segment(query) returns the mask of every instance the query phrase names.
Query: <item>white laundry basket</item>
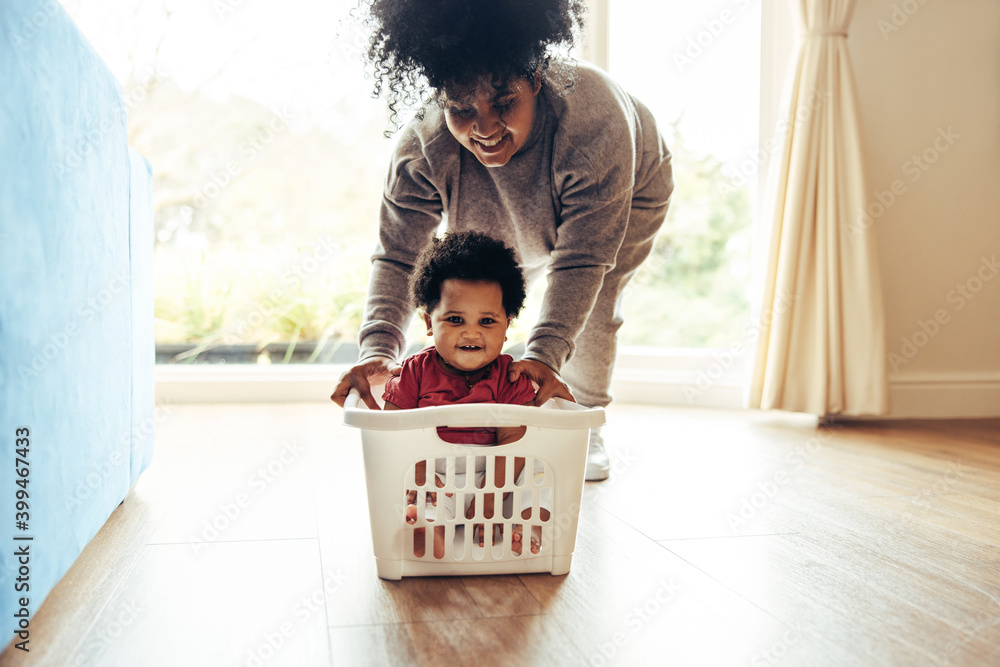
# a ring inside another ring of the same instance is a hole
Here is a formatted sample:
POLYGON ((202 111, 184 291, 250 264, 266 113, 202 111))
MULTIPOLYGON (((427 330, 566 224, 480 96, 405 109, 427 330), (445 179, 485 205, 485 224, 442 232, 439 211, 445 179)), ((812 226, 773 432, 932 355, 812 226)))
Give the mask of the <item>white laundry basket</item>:
POLYGON ((574 548, 584 480, 590 429, 604 424, 605 416, 602 408, 587 408, 556 398, 539 407, 489 404, 465 404, 392 411, 369 411, 353 391, 345 404, 344 423, 361 429, 372 535, 378 575, 384 579, 397 580, 404 576, 493 574, 547 572, 555 575, 568 573, 574 548), (453 444, 440 439, 436 428, 441 427, 527 427, 524 437, 513 443, 495 446, 453 444), (417 518, 411 525, 405 521, 406 492, 416 491, 417 518), (510 548, 514 525, 521 525, 524 546, 520 555, 510 548), (434 531, 444 531, 444 557, 435 557, 433 546, 434 531), (495 458, 508 456, 505 479, 494 480, 495 458), (528 541, 533 527, 540 526, 540 548, 537 554, 531 552, 528 541), (484 495, 497 492, 494 515, 484 516, 484 495), (444 501, 431 506, 428 494, 454 494, 450 511, 444 501), (473 523, 486 525, 484 547, 473 541, 473 523), (516 481, 510 462, 523 456, 525 474, 516 481), (474 497, 475 517, 466 519, 464 502, 468 494, 474 497), (416 463, 426 461, 426 475, 420 484, 415 476, 416 463), (485 462, 486 476, 461 473, 481 467, 485 462), (491 546, 494 526, 498 526, 503 538, 491 546), (415 546, 420 528, 423 533, 423 555, 415 546), (531 507, 530 519, 522 519, 520 509, 531 507), (500 494, 509 494, 506 504, 499 503, 500 494), (549 509, 549 516, 543 520, 540 508, 549 509), (432 472, 438 470, 442 488, 432 472))

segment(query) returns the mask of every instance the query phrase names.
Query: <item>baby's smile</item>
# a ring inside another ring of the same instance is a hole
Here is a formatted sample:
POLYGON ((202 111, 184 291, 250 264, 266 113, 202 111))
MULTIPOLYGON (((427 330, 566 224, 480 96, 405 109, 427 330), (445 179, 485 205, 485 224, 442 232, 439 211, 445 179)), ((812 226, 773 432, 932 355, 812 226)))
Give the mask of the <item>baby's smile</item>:
POLYGON ((442 361, 454 372, 466 374, 482 370, 495 360, 501 353, 509 323, 503 304, 503 291, 499 283, 489 280, 469 280, 448 278, 441 283, 440 298, 435 308, 424 316, 429 332, 433 335, 435 347, 442 361))

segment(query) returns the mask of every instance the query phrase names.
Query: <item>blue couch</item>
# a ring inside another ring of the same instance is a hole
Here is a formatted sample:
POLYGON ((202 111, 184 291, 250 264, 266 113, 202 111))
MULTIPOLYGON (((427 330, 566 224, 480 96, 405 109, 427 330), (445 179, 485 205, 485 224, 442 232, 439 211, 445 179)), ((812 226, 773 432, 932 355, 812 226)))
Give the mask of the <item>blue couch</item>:
POLYGON ((0 620, 3 644, 16 635, 121 501, 151 459, 154 427, 151 167, 128 143, 124 97, 119 83, 55 0, 0 1, 0 620))

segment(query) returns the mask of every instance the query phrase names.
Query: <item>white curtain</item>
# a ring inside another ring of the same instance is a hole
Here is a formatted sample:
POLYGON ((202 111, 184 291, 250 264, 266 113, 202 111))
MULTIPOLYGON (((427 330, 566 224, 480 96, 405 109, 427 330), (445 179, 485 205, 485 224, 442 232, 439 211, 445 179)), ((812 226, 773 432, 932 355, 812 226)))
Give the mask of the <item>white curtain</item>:
POLYGON ((790 0, 799 32, 795 63, 785 84, 782 107, 785 117, 778 129, 784 133, 780 157, 776 153, 768 178, 763 223, 769 229, 766 266, 759 310, 759 334, 748 395, 749 407, 788 410, 823 415, 885 414, 888 406, 884 312, 874 230, 863 214, 868 203, 863 173, 856 93, 846 37, 855 0, 790 0))

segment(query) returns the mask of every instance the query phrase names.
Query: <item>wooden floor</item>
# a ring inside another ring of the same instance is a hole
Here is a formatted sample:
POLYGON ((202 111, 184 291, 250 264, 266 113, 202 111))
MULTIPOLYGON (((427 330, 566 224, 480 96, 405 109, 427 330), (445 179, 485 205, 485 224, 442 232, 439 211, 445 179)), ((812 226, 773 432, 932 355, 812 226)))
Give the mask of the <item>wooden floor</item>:
POLYGON ((604 436, 614 454, 614 474, 608 482, 587 485, 573 566, 568 576, 538 575, 380 580, 374 573, 358 432, 340 425, 341 413, 332 405, 174 405, 159 429, 154 463, 39 610, 33 622, 30 655, 7 648, 0 665, 204 666, 345 665, 1000 665, 1000 421, 871 423, 820 428, 809 418, 791 415, 612 406, 604 436))

